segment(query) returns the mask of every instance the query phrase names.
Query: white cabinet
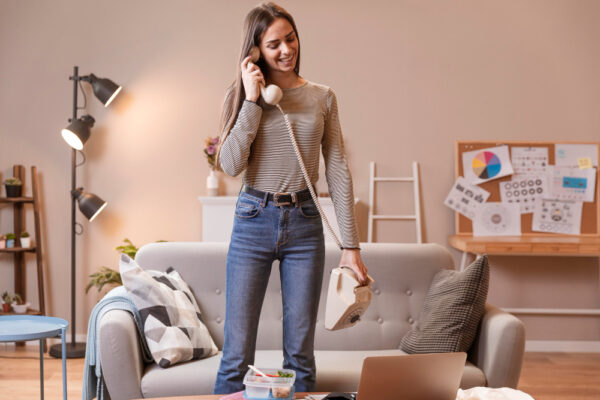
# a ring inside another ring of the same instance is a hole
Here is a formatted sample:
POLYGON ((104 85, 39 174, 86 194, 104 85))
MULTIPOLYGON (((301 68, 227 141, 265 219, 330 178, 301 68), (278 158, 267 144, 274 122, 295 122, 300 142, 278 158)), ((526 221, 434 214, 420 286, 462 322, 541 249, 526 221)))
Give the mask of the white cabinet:
MULTIPOLYGON (((224 196, 208 197, 200 196, 199 199, 202 204, 202 241, 209 242, 216 242, 229 241, 233 225, 235 206, 237 200, 237 196, 224 196)), ((332 201, 330 197, 320 197, 319 199, 326 216, 335 232, 339 235, 339 230, 332 201)), ((325 240, 333 242, 334 241, 324 224, 325 240)), ((355 204, 359 200, 355 198, 355 204)))

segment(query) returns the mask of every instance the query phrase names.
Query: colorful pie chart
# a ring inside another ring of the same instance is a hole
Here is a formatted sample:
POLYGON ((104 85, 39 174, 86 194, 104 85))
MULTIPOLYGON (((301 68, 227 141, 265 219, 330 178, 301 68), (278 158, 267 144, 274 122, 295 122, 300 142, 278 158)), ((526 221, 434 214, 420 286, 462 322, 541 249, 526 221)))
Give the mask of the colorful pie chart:
POLYGON ((499 174, 502 168, 501 162, 497 155, 492 152, 486 151, 482 151, 476 155, 473 159, 472 164, 473 171, 476 176, 481 179, 490 179, 494 177, 499 174))

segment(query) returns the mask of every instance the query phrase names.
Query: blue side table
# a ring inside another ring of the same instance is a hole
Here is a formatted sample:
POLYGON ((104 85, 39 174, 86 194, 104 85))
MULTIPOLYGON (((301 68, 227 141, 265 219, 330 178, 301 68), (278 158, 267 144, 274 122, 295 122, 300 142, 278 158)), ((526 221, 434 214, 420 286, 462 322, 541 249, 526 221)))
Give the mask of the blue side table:
POLYGON ((10 342, 40 340, 40 377, 41 399, 44 400, 44 378, 43 369, 44 339, 61 337, 62 343, 62 367, 63 389, 63 400, 67 400, 66 369, 66 344, 65 340, 68 323, 66 320, 53 317, 29 315, 12 315, 8 316, 0 316, 0 342, 10 342))

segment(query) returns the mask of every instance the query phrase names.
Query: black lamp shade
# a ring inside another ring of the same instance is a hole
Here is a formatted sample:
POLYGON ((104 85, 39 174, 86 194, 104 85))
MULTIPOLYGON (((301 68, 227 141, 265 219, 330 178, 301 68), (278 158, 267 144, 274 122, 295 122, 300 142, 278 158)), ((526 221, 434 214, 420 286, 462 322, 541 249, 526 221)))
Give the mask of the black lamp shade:
POLYGON ((89 76, 93 89, 94 94, 104 105, 106 107, 110 104, 121 90, 122 88, 109 79, 96 77, 94 74, 90 74, 89 76))
POLYGON ((77 150, 82 150, 84 145, 90 136, 91 132, 90 128, 94 125, 95 119, 89 115, 84 115, 82 117, 72 121, 67 127, 63 129, 61 133, 64 140, 73 148, 77 150))
POLYGON ((107 203, 99 197, 93 194, 89 193, 83 192, 83 188, 78 188, 72 192, 72 194, 78 202, 79 208, 82 213, 90 222, 106 207, 107 203))

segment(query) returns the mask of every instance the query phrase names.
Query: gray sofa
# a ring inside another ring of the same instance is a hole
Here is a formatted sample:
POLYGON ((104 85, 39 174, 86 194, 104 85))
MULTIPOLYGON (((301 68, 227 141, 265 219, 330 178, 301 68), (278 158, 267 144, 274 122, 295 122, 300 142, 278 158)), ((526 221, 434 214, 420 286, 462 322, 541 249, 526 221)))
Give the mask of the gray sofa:
MULTIPOLYGON (((444 247, 434 244, 361 244, 363 258, 374 281, 372 302, 362 321, 353 328, 332 332, 325 329, 323 324, 328 276, 324 279, 316 336, 317 391, 355 391, 358 385, 363 359, 368 356, 396 355, 405 354, 399 348, 400 339, 418 320, 424 297, 434 274, 442 268, 454 268, 452 256, 444 247)), ((125 311, 113 310, 105 314, 99 324, 100 357, 106 386, 113 400, 123 399, 205 394, 212 392, 221 353, 210 358, 180 364, 164 369, 155 364, 143 364, 138 335, 131 315, 125 311)), ((161 270, 173 266, 192 288, 203 312, 204 319, 218 347, 222 348, 225 304, 225 265, 228 243, 197 243, 171 242, 149 244, 139 250, 136 259, 143 268, 161 270)), ((516 387, 519 379, 524 349, 524 327, 516 317, 488 304, 475 342, 470 351, 461 382, 462 389, 477 386, 502 387, 516 387)), ((266 367, 280 366, 282 362, 282 313, 278 267, 274 264, 260 320, 255 365, 266 367)), ((340 252, 335 246, 328 246, 326 253, 326 272, 338 265, 340 252)))

